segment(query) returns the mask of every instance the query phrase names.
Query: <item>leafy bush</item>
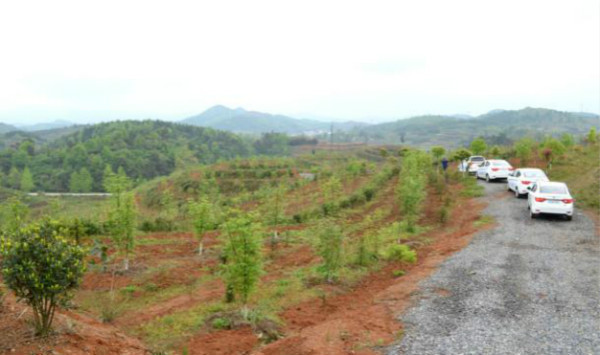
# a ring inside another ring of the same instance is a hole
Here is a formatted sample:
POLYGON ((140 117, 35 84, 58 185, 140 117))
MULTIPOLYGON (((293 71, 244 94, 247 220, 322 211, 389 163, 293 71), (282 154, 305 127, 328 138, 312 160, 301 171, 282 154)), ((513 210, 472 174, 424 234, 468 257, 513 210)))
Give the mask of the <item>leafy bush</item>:
POLYGON ((11 235, 0 237, 0 252, 2 256, 2 270, 4 281, 9 288, 14 291, 17 297, 24 300, 32 307, 36 332, 40 335, 47 335, 51 328, 56 308, 59 304, 65 304, 72 296, 72 291, 78 287, 85 269, 84 262, 85 250, 59 234, 60 230, 58 223, 47 220, 38 225, 31 225, 20 229, 11 235))
POLYGON ((416 262, 416 251, 411 250, 409 246, 402 244, 392 244, 388 249, 386 255, 387 259, 391 261, 397 261, 413 263, 416 262))
POLYGON ((393 270, 392 273, 393 277, 400 277, 405 275, 407 273, 403 270, 393 270))
POLYGON ((153 220, 146 220, 141 223, 139 227, 140 230, 146 232, 167 232, 175 230, 175 224, 172 220, 168 220, 162 217, 157 217, 153 220))
POLYGON ((375 194, 375 189, 371 187, 370 187, 363 189, 363 195, 365 196, 365 200, 367 201, 371 201, 375 194))
POLYGON ((230 329, 231 325, 231 321, 227 318, 223 317, 219 317, 212 320, 212 327, 216 329, 230 329))

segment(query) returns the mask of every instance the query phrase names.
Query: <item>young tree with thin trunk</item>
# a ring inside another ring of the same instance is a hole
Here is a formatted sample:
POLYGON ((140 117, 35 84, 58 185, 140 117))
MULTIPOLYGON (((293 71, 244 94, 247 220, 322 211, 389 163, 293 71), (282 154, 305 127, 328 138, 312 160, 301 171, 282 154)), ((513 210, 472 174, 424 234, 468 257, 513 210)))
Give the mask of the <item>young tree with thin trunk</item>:
POLYGON ((222 227, 222 233, 224 240, 224 259, 226 260, 223 274, 228 291, 233 293, 238 300, 242 303, 243 311, 246 317, 248 309, 247 305, 250 296, 255 289, 259 281, 260 276, 263 272, 262 239, 260 232, 260 225, 253 222, 251 216, 240 215, 229 219, 222 227))
POLYGON ((340 228, 331 221, 326 221, 319 226, 318 235, 318 243, 317 250, 322 259, 322 263, 318 269, 323 275, 328 283, 332 283, 338 275, 338 272, 342 265, 343 235, 340 228))
POLYGON ((123 266, 123 270, 129 270, 129 257, 133 250, 135 242, 134 234, 136 218, 137 213, 135 203, 134 194, 128 191, 131 187, 131 183, 129 179, 122 168, 119 168, 118 173, 114 174, 108 165, 104 176, 104 186, 107 191, 112 194, 112 199, 113 203, 109 215, 109 221, 112 238, 120 254, 124 255, 123 266))
POLYGON ((133 193, 122 193, 119 202, 110 213, 109 218, 111 222, 112 238, 119 252, 124 257, 123 262, 123 268, 125 271, 129 270, 129 258, 135 246, 135 237, 134 237, 136 218, 136 209, 134 195, 133 193))
POLYGON ((445 148, 441 146, 435 146, 431 148, 431 153, 433 156, 437 169, 438 173, 439 171, 440 165, 440 161, 443 156, 445 153, 445 148))
POLYGON ((480 137, 475 139, 471 142, 470 149, 475 155, 479 155, 483 154, 486 150, 487 149, 487 145, 484 139, 485 138, 480 137))
POLYGON ((196 238, 197 238, 199 243, 198 248, 198 255, 202 255, 203 251, 203 237, 205 233, 214 227, 213 205, 209 201, 207 197, 203 196, 197 201, 188 201, 188 210, 193 222, 194 229, 196 238))
POLYGON ((403 162, 397 189, 397 195, 399 199, 401 208, 408 232, 414 232, 416 223, 421 211, 423 202, 426 196, 427 176, 427 172, 431 166, 431 159, 429 155, 419 151, 412 151, 405 156, 403 162))

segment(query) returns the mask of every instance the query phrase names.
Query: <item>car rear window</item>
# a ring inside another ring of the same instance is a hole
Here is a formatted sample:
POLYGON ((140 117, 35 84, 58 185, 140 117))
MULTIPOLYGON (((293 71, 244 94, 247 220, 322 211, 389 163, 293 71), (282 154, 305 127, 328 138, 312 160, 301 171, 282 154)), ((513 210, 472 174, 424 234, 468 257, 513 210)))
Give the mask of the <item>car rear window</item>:
POLYGON ((544 185, 540 187, 540 193, 557 194, 566 194, 567 190, 565 186, 548 185, 544 185))
POLYGON ((484 158, 482 157, 473 157, 472 156, 471 161, 484 161, 484 158))
POLYGON ((497 166, 508 166, 509 164, 507 162, 503 161, 496 161, 492 162, 492 165, 497 166))
POLYGON ((545 175, 543 172, 539 171, 526 171, 523 173, 524 177, 544 177, 545 175))

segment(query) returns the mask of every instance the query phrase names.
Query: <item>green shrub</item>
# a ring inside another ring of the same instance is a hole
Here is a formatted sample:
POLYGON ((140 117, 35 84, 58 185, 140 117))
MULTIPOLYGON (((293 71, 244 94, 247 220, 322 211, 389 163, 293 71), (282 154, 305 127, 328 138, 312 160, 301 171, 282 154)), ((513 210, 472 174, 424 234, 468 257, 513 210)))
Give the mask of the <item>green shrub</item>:
POLYGON ((40 224, 24 227, 9 236, 1 236, 0 241, 0 252, 2 256, 2 272, 4 281, 17 297, 23 300, 32 307, 34 317, 33 321, 38 335, 47 335, 51 328, 57 305, 66 304, 72 296, 72 291, 78 287, 82 278, 85 268, 84 264, 85 250, 59 234, 60 230, 58 223, 47 220, 40 224))
POLYGON ((298 224, 301 224, 303 222, 303 218, 302 214, 294 214, 293 217, 294 222, 298 224))
POLYGON ((143 287, 145 291, 150 292, 154 292, 159 290, 159 286, 154 283, 150 282, 151 283, 145 283, 143 287))
POLYGON ((388 249, 386 254, 386 258, 391 261, 397 261, 413 263, 417 261, 416 252, 411 250, 409 246, 402 244, 392 244, 388 249))
POLYGON ((223 317, 218 317, 220 318, 215 318, 212 322, 212 327, 216 329, 230 329, 231 325, 231 321, 227 318, 223 317))
POLYGON ((407 273, 403 270, 393 270, 392 273, 393 277, 400 277, 405 275, 407 273))
POLYGON ((129 294, 129 295, 134 293, 137 289, 135 285, 129 285, 124 287, 120 289, 120 291, 125 294, 129 294))
POLYGON ((171 220, 166 219, 162 217, 157 217, 153 220, 146 220, 141 223, 139 227, 140 230, 146 232, 167 232, 175 230, 175 223, 171 220))
POLYGON ((439 211, 439 221, 441 224, 445 224, 448 220, 449 216, 449 208, 445 205, 441 207, 439 211))
POLYGON ((371 187, 370 187, 363 189, 363 194, 365 198, 366 201, 371 201, 375 194, 375 189, 371 187))

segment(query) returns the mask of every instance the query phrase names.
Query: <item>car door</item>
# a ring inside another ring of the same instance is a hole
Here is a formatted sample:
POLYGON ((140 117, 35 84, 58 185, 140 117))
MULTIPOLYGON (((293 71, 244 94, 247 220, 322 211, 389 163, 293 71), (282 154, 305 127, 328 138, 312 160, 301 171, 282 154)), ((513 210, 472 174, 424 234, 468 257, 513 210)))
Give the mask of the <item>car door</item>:
POLYGON ((535 193, 537 190, 537 183, 535 183, 531 186, 531 190, 529 190, 528 197, 528 203, 529 207, 531 207, 533 199, 535 198, 535 193))
POLYGON ((490 165, 490 163, 491 162, 487 161, 483 165, 478 171, 480 172, 480 176, 481 178, 485 178, 485 177, 490 165))
POLYGON ((507 180, 508 188, 512 190, 515 190, 515 188, 517 185, 517 177, 521 176, 520 175, 520 170, 515 170, 517 171, 511 172, 509 174, 507 180))

